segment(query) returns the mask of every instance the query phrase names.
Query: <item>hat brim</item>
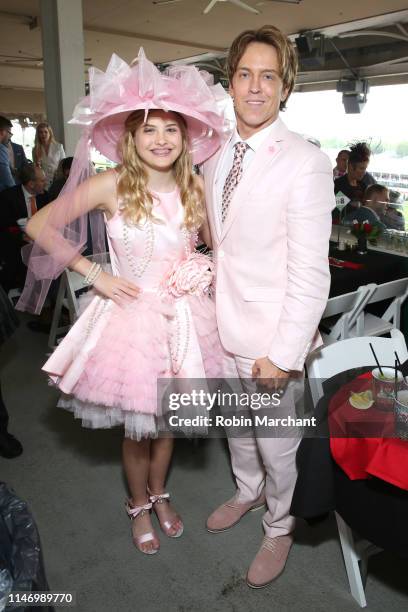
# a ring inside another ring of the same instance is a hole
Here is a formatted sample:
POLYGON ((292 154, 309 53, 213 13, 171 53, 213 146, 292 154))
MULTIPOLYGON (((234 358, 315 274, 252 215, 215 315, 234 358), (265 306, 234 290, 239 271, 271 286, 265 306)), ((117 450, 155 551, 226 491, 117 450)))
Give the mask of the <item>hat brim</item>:
MULTIPOLYGON (((220 118, 211 112, 205 117, 191 110, 187 113, 182 105, 172 104, 170 111, 182 115, 186 122, 189 142, 189 150, 193 164, 200 164, 213 155, 218 149, 221 143, 221 136, 218 130, 220 118)), ((145 110, 146 104, 127 108, 115 113, 106 115, 97 122, 93 129, 91 139, 96 149, 111 161, 118 163, 122 161, 117 147, 124 130, 124 125, 127 118, 131 113, 137 110, 145 110)), ((148 110, 164 110, 155 106, 151 106, 148 110)))

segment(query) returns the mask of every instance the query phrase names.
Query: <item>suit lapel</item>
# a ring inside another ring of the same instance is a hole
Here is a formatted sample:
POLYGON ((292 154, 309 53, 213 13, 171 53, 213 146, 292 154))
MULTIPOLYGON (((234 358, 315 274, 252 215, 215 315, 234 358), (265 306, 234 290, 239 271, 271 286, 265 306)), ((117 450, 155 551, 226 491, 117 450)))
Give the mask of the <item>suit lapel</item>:
POLYGON ((281 143, 284 139, 287 128, 279 118, 278 124, 269 137, 262 144, 256 153, 254 158, 243 175, 232 198, 226 219, 223 225, 221 232, 220 241, 224 239, 230 228, 239 210, 247 201, 251 190, 258 182, 258 178, 264 175, 272 164, 281 151, 281 143))
POLYGON ((221 229, 220 225, 219 204, 217 196, 217 192, 218 176, 221 162, 224 156, 224 152, 230 141, 232 134, 208 163, 207 163, 205 175, 204 179, 206 184, 208 185, 207 189, 210 196, 207 209, 211 218, 211 224, 217 235, 217 239, 219 242, 221 229))
POLYGON ((218 151, 210 160, 205 163, 204 170, 205 195, 206 199, 206 206, 208 219, 210 226, 212 230, 216 231, 216 220, 214 216, 214 180, 217 163, 219 158, 220 152, 218 151))

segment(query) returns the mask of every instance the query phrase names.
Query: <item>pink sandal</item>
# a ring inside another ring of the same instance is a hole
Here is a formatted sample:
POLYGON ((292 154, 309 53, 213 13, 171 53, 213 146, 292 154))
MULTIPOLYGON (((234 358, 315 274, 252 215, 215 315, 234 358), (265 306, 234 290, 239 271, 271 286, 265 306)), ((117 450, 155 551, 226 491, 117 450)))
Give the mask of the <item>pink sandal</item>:
MULTIPOLYGON (((141 548, 141 545, 153 541, 158 538, 154 532, 147 532, 147 533, 137 536, 132 535, 133 542, 141 553, 151 555, 157 553, 159 549, 152 548, 150 551, 146 551, 141 548)), ((131 521, 135 520, 139 516, 143 516, 148 513, 152 508, 152 503, 148 503, 142 506, 133 506, 130 500, 126 500, 125 505, 126 511, 131 521)))
MULTIPOLYGON (((158 515, 157 510, 155 510, 161 527, 164 533, 169 537, 173 538, 177 538, 181 536, 184 530, 183 522, 175 534, 170 533, 170 531, 174 526, 176 521, 181 521, 181 519, 177 514, 173 522, 169 521, 161 521, 158 515)), ((170 497, 170 493, 162 493, 164 494, 155 495, 151 494, 149 498, 154 510, 154 504, 162 504, 169 501, 170 497)))

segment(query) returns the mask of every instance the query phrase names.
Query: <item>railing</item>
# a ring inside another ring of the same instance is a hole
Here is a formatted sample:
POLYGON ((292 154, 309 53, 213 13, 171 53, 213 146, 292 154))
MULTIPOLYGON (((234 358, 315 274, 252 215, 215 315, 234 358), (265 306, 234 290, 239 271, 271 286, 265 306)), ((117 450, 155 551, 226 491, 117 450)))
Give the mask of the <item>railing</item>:
MULTIPOLYGON (((375 244, 368 242, 368 247, 370 250, 388 253, 406 257, 408 257, 408 232, 393 230, 387 230, 378 236, 375 244)), ((357 238, 351 234, 351 230, 350 226, 345 226, 333 225, 330 240, 339 244, 340 250, 344 250, 345 254, 349 251, 354 249, 357 244, 357 238)))

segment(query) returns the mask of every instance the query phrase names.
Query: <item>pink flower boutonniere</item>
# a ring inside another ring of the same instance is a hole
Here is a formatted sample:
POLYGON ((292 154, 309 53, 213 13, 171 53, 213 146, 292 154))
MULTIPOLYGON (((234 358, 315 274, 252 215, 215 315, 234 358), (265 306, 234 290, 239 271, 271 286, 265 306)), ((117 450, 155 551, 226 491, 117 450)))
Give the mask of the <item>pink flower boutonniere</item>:
POLYGON ((165 281, 165 285, 169 294, 175 297, 180 297, 187 294, 191 295, 200 296, 208 294, 214 277, 214 265, 209 257, 200 253, 191 253, 187 259, 180 262, 175 263, 165 281))

